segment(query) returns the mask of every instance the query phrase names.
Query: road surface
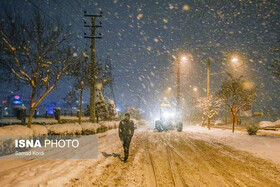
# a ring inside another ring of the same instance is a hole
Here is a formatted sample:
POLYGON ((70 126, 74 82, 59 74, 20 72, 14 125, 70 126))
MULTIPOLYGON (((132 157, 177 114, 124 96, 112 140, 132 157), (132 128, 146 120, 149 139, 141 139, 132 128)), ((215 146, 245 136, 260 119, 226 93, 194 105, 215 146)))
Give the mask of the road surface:
MULTIPOLYGON (((131 152, 128 162, 124 164, 118 159, 113 157, 101 159, 96 165, 88 166, 80 175, 75 177, 66 185, 73 186, 95 185, 122 186, 280 186, 280 171, 278 166, 260 158, 257 158, 246 152, 239 151, 219 143, 210 143, 206 141, 197 139, 193 133, 183 132, 180 133, 175 131, 159 133, 151 131, 137 130, 131 145, 131 152)), ((123 150, 118 142, 118 136, 113 135, 107 143, 116 142, 117 146, 111 151, 119 153, 123 150)), ((105 149, 100 148, 100 151, 107 151, 105 149)))
POLYGON ((123 153, 122 147, 116 129, 107 132, 99 135, 98 152, 98 159, 86 160, 9 160, 0 160, 0 186, 73 186, 280 186, 280 165, 262 158, 256 157, 250 153, 238 150, 218 142, 212 141, 206 136, 202 138, 203 134, 188 131, 180 132, 175 131, 158 133, 144 128, 136 129, 136 131, 131 143, 130 156, 126 164, 116 157, 111 157, 105 158, 102 154, 103 151, 109 154, 116 153, 123 153))

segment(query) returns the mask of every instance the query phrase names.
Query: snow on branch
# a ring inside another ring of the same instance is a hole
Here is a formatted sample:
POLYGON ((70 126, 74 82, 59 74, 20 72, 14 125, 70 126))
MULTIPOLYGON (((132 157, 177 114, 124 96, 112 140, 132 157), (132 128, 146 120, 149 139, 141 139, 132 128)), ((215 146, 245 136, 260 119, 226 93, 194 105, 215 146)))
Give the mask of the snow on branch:
POLYGON ((206 116, 211 119, 211 118, 219 113, 221 109, 220 107, 222 103, 222 100, 217 98, 213 96, 209 96, 211 97, 204 97, 198 98, 198 102, 196 106, 200 109, 202 110, 204 116, 206 116))

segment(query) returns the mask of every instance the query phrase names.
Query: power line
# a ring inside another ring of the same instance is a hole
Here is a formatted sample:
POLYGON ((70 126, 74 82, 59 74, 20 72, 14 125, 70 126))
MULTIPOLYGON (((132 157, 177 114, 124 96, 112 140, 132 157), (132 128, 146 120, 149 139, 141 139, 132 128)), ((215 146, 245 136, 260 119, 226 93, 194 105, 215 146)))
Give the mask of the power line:
POLYGON ((75 6, 73 6, 72 1, 69 1, 69 3, 72 8, 77 14, 78 15, 82 12, 78 11, 75 7, 74 9, 75 6))
MULTIPOLYGON (((69 22, 69 18, 72 17, 71 14, 72 13, 68 13, 70 12, 66 10, 66 11, 65 10, 65 8, 64 8, 55 0, 52 1, 62 10, 63 10, 65 11, 63 12, 67 12, 67 18, 69 22)), ((80 27, 80 25, 75 22, 75 19, 71 19, 70 22, 73 21, 73 22, 76 26, 80 27)))
POLYGON ((43 13, 49 18, 56 22, 58 20, 56 20, 44 11, 38 6, 30 0, 27 0, 28 2, 36 8, 38 9, 43 13))

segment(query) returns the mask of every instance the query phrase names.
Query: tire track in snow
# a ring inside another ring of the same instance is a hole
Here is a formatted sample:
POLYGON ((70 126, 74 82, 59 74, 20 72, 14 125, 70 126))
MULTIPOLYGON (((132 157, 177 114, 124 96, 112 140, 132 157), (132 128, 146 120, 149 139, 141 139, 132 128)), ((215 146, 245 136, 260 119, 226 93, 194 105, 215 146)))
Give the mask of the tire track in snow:
POLYGON ((145 133, 146 138, 145 141, 145 169, 146 177, 148 182, 148 186, 158 186, 157 183, 157 179, 155 171, 154 162, 150 153, 149 138, 149 132, 145 133), (148 174, 148 178, 147 176, 148 174))
MULTIPOLYGON (((175 161, 173 153, 174 151, 168 142, 165 142, 162 136, 160 136, 161 139, 165 146, 165 147, 167 154, 169 164, 171 173, 173 180, 174 186, 188 186, 185 182, 185 181, 181 173, 178 169, 178 165, 175 161)), ((169 140, 170 142, 170 139, 169 140)))
POLYGON ((274 169, 268 167, 267 168, 268 164, 262 164, 261 159, 252 156, 252 155, 239 151, 234 150, 226 146, 221 145, 217 146, 213 146, 207 142, 201 140, 191 139, 187 137, 188 133, 178 134, 184 142, 185 140, 185 145, 192 145, 192 149, 195 150, 193 154, 197 154, 197 156, 205 161, 204 163, 208 163, 211 168, 217 171, 217 174, 224 178, 224 181, 227 182, 227 185, 232 185, 232 184, 236 185, 245 186, 249 185, 257 186, 265 184, 273 185, 279 184, 279 180, 271 180, 270 176, 266 175, 265 171, 260 169, 260 167, 264 167, 265 170, 274 173, 274 177, 277 177, 276 170, 278 169, 272 168, 274 169), (235 155, 235 157, 225 154, 220 153, 225 151, 225 148, 228 152, 235 155), (240 159, 243 159, 244 162, 240 162, 240 159), (236 159, 236 156, 240 158, 236 159))

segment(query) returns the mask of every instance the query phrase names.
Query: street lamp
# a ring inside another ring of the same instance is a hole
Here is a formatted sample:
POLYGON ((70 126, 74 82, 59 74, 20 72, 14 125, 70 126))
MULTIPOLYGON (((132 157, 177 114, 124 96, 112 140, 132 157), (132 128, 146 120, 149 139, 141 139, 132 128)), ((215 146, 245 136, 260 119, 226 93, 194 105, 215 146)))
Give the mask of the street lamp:
POLYGON ((235 55, 236 56, 232 56, 231 60, 230 58, 231 65, 234 69, 236 72, 238 67, 239 68, 240 68, 246 64, 243 64, 243 62, 241 58, 235 55))
POLYGON ((186 61, 187 59, 186 55, 185 57, 184 55, 181 59, 182 61, 186 61))
POLYGON ((233 57, 231 61, 235 63, 238 62, 238 58, 237 57, 233 57))

